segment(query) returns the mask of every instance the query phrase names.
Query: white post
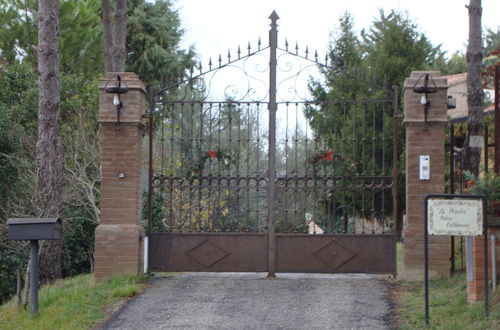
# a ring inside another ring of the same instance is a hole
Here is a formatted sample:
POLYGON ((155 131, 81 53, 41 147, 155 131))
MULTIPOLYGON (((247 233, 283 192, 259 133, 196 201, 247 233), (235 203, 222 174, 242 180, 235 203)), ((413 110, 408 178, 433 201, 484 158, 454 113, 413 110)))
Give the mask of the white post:
POLYGON ((148 238, 146 235, 144 238, 144 247, 143 252, 144 250, 143 261, 144 267, 143 272, 146 273, 147 273, 148 269, 148 238))

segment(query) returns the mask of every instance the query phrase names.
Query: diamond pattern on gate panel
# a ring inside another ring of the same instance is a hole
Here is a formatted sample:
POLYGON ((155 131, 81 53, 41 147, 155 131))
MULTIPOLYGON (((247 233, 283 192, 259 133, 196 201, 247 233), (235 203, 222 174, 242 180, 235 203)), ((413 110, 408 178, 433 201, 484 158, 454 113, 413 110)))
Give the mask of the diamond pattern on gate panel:
POLYGON ((186 252, 186 254, 205 267, 209 268, 230 254, 230 253, 221 248, 207 239, 196 246, 190 250, 186 252))
POLYGON ((341 266, 349 261, 359 255, 351 250, 334 239, 313 253, 313 255, 325 263, 333 267, 333 269, 337 269, 341 266))

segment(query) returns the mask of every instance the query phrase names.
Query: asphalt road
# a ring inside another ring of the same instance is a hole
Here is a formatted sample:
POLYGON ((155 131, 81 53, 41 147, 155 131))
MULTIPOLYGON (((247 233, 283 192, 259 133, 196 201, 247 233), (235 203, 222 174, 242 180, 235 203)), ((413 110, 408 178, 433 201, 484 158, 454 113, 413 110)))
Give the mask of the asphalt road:
POLYGON ((131 300, 103 325, 103 329, 396 329, 392 319, 393 307, 389 297, 389 283, 379 277, 355 274, 340 275, 306 274, 279 274, 277 279, 266 279, 265 274, 245 273, 191 273, 179 275, 156 278, 148 290, 131 300))

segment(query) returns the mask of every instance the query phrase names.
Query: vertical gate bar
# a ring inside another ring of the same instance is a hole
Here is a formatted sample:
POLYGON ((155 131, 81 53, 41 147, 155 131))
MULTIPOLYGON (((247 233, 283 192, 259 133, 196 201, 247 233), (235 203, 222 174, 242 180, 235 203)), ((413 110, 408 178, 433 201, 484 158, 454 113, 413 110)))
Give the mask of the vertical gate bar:
MULTIPOLYGON (((205 166, 205 164, 202 165, 200 173, 201 177, 206 179, 207 195, 206 200, 212 205, 212 188, 213 184, 212 165, 212 158, 208 157, 208 171, 206 176, 203 176, 203 169, 205 166)), ((208 140, 207 151, 212 150, 213 148, 213 140, 212 136, 214 123, 213 109, 214 105, 213 102, 209 102, 208 107, 209 105, 208 112, 208 120, 209 124, 208 131, 208 140)), ((217 229, 214 227, 213 218, 210 213, 210 209, 207 205, 207 211, 208 216, 207 221, 207 226, 212 230, 217 229)))
POLYGON ((398 113, 399 91, 398 86, 392 86, 393 92, 393 124, 392 141, 393 145, 392 166, 392 203, 393 208, 392 212, 393 222, 393 232, 396 239, 398 236, 398 223, 397 219, 398 211, 398 198, 397 193, 398 187, 397 183, 398 183, 398 130, 399 123, 398 122, 398 113))
POLYGON ((449 142, 450 146, 449 155, 450 155, 449 162, 450 170, 449 168, 450 174, 450 189, 449 193, 451 194, 455 194, 455 171, 454 154, 455 138, 454 129, 454 125, 451 121, 450 124, 450 135, 449 142))
POLYGON ((257 226, 259 232, 261 231, 260 214, 260 204, 259 206, 260 198, 260 183, 261 185, 260 178, 265 177, 265 173, 264 175, 260 173, 260 153, 261 149, 260 144, 260 138, 261 134, 260 129, 260 116, 261 112, 260 107, 260 102, 257 105, 257 133, 256 137, 257 159, 256 170, 255 168, 257 179, 256 183, 255 196, 255 214, 257 226))
MULTIPOLYGON (((170 150, 169 154, 170 160, 170 166, 173 174, 169 175, 168 185, 168 196, 169 194, 168 203, 169 220, 170 226, 170 231, 174 231, 173 230, 176 225, 176 222, 174 218, 173 209, 173 194, 174 178, 176 173, 176 169, 173 162, 174 158, 174 147, 175 137, 174 133, 175 119, 175 114, 176 104, 171 104, 173 105, 169 105, 170 111, 170 116, 171 120, 170 121, 171 126, 170 133, 170 150)), ((163 150, 162 155, 162 176, 165 169, 163 163, 163 158, 165 153, 163 150)), ((162 116, 162 136, 164 136, 164 116, 162 116)), ((166 161, 168 162, 168 157, 166 161)))
MULTIPOLYGON (((298 145, 299 141, 298 126, 298 106, 296 103, 294 109, 295 116, 295 135, 294 140, 295 146, 294 151, 295 149, 294 160, 294 171, 295 175, 294 184, 294 222, 296 223, 299 215, 298 212, 299 205, 298 202, 298 174, 302 175, 305 177, 307 173, 299 173, 298 156, 298 145)), ((307 152, 305 152, 304 158, 307 159, 307 152)), ((303 219, 305 219, 305 213, 304 211, 303 219)), ((307 137, 307 130, 306 135, 307 137)), ((304 169, 305 171, 305 166, 304 169)))
MULTIPOLYGON (((232 228, 237 228, 231 230, 241 230, 241 222, 237 221, 233 225, 234 219, 231 213, 231 210, 229 210, 229 200, 231 199, 233 192, 230 188, 232 181, 231 177, 232 175, 231 170, 231 166, 229 160, 225 160, 224 164, 226 172, 226 187, 227 185, 226 191, 222 191, 225 197, 227 202, 226 207, 228 211, 227 215, 232 228), (227 196, 225 195, 227 191, 227 196)), ((230 101, 227 106, 228 110, 227 127, 228 130, 227 135, 228 135, 227 150, 229 157, 231 157, 231 152, 234 150, 232 144, 232 117, 233 107, 236 105, 230 101)))
POLYGON ((152 228, 152 209, 153 187, 153 129, 154 127, 153 118, 155 102, 155 94, 153 90, 150 90, 151 97, 150 102, 149 117, 148 144, 149 142, 148 169, 148 191, 147 208, 148 212, 147 217, 147 236, 150 236, 152 228))
POLYGON ((495 128, 494 139, 495 139, 494 146, 494 171, 496 174, 500 174, 500 108, 499 104, 500 96, 500 64, 497 63, 495 67, 494 85, 495 91, 494 107, 495 111, 494 123, 495 123, 494 130, 495 128))
MULTIPOLYGON (((307 207, 310 196, 308 189, 309 183, 309 177, 307 164, 308 162, 307 158, 309 157, 308 143, 309 141, 309 130, 308 126, 310 125, 305 125, 304 151, 303 163, 301 162, 303 165, 303 172, 300 174, 305 178, 303 181, 305 198, 305 202, 303 205, 303 216, 305 219, 307 211, 307 207)), ((296 111, 298 111, 298 105, 296 102, 296 111)), ((296 176, 296 182, 298 182, 298 178, 296 176)))
MULTIPOLYGON (((372 168, 370 182, 372 187, 373 187, 376 173, 376 133, 376 106, 373 102, 371 105, 372 111, 372 133, 371 131, 372 136, 371 140, 372 148, 372 156, 371 160, 372 164, 372 168)), ((375 231, 376 215, 375 213, 376 209, 376 189, 371 187, 371 196, 372 200, 371 207, 371 233, 375 235, 375 231)))
POLYGON ((362 187, 362 205, 361 209, 362 221, 362 234, 365 234, 366 219, 365 198, 366 191, 365 186, 366 188, 366 183, 365 154, 366 156, 365 148, 365 144, 366 140, 365 131, 366 116, 367 108, 366 103, 363 103, 362 110, 363 114, 362 127, 362 137, 361 141, 362 147, 361 154, 361 158, 362 170, 361 168, 363 178, 362 187))
MULTIPOLYGON (((320 117, 323 121, 323 126, 318 131, 322 132, 325 137, 324 141, 324 145, 328 145, 329 142, 335 155, 339 155, 339 157, 344 157, 341 150, 342 144, 337 141, 337 137, 342 136, 338 128, 340 120, 341 107, 341 103, 331 103, 325 102, 324 107, 326 107, 326 114, 331 113, 331 118, 333 122, 331 129, 327 129, 326 120, 328 115, 320 117)), ((330 172, 332 175, 332 180, 333 188, 329 199, 330 203, 328 206, 331 210, 330 214, 327 214, 327 223, 330 222, 333 233, 341 232, 343 230, 342 221, 342 215, 337 211, 342 210, 342 202, 340 201, 337 207, 337 201, 338 201, 336 192, 343 183, 344 182, 340 182, 339 177, 336 172, 336 162, 333 160, 330 172), (337 219, 337 214, 338 212, 341 218, 337 219)), ((316 190, 318 188, 314 187, 312 189, 316 190)), ((328 175, 325 172, 324 175, 328 175)), ((317 153, 315 157, 317 158, 317 153)))
MULTIPOLYGON (((214 208, 215 212, 214 220, 216 221, 214 227, 220 224, 224 231, 228 231, 227 225, 222 223, 221 218, 221 212, 223 200, 221 203, 222 177, 222 163, 221 159, 217 157, 217 164, 216 191, 216 207, 214 208)), ((217 109, 218 115, 217 140, 217 149, 215 150, 222 151, 222 132, 223 128, 222 123, 223 118, 222 117, 223 107, 228 105, 226 104, 218 103, 217 109)), ((216 155, 218 157, 221 155, 216 155)))
MULTIPOLYGON (((454 124, 450 121, 450 125, 449 150, 449 167, 450 165, 449 171, 450 185, 449 194, 455 194, 455 181, 454 158, 454 145, 455 141, 454 132, 454 124)), ((450 243, 450 251, 451 271, 452 275, 456 270, 455 249, 455 236, 451 236, 450 243)))
MULTIPOLYGON (((250 124, 250 104, 247 104, 246 111, 246 136, 246 147, 245 145, 246 151, 246 209, 247 223, 250 223, 251 219, 250 215, 251 211, 250 196, 250 164, 249 160, 250 156, 250 145, 251 147, 250 138, 250 133, 252 130, 250 124)), ((254 231, 259 232, 258 224, 254 227, 254 231)))
MULTIPOLYGON (((195 146, 194 125, 195 121, 194 120, 194 111, 195 105, 192 101, 190 104, 190 111, 189 134, 189 159, 194 160, 195 156, 195 146)), ((194 189, 195 178, 191 177, 187 183, 189 186, 189 208, 188 219, 190 223, 193 218, 196 218, 196 216, 193 217, 193 203, 194 195, 197 191, 194 189)))
POLYGON ((488 154, 488 136, 489 134, 487 124, 484 127, 484 162, 485 173, 488 173, 488 167, 489 163, 488 154))
POLYGON ((275 222, 275 208, 276 162, 275 156, 276 150, 276 113, 277 109, 276 96, 276 79, 277 57, 276 53, 277 49, 277 21, 279 18, 274 10, 269 18, 271 19, 271 28, 269 32, 270 58, 269 100, 268 108, 269 112, 269 147, 268 170, 268 188, 267 192, 268 200, 268 277, 275 277, 276 267, 276 253, 275 222))
MULTIPOLYGON (((180 175, 182 168, 187 165, 186 162, 187 151, 185 147, 185 136, 186 138, 185 127, 185 111, 184 102, 182 102, 178 120, 180 126, 178 139, 179 151, 179 156, 178 156, 181 160, 181 168, 177 167, 178 171, 175 175, 178 177, 177 182, 178 187, 179 185, 178 193, 180 198, 184 201, 186 188, 185 183, 186 179, 180 175)), ((179 209, 178 218, 183 226, 186 222, 188 210, 183 210, 186 208, 181 204, 176 203, 175 207, 179 209)), ((188 230, 191 231, 192 227, 189 223, 188 226, 188 230)), ((172 155, 172 159, 174 158, 172 155)))
MULTIPOLYGON (((382 155, 381 164, 382 166, 380 175, 387 176, 385 164, 386 158, 386 142, 387 140, 385 134, 385 129, 386 125, 385 122, 386 108, 386 104, 382 102, 381 107, 381 115, 382 135, 380 139, 382 143, 382 155)), ((381 217, 382 229, 382 233, 386 233, 385 200, 386 194, 386 190, 384 189, 380 191, 381 199, 381 212, 380 210, 381 217)))
MULTIPOLYGON (((357 209, 356 211, 357 205, 356 203, 357 199, 357 189, 355 189, 356 185, 356 178, 359 174, 356 168, 356 172, 351 177, 351 195, 353 226, 353 233, 357 233, 356 228, 357 223, 358 225, 359 217, 356 217, 357 209)), ((356 124, 352 123, 352 138, 351 153, 353 162, 357 161, 357 156, 358 150, 356 150, 357 141, 356 137, 357 135, 356 128, 356 124)), ((356 118, 356 106, 352 105, 351 110, 352 121, 354 122, 354 118, 356 118)))
MULTIPOLYGON (((237 160, 235 165, 236 177, 236 187, 237 209, 237 221, 241 223, 244 221, 240 218, 241 214, 240 195, 240 163, 241 155, 240 157, 241 141, 241 105, 236 103, 237 125, 237 141, 236 158, 237 160)), ((248 223, 245 223, 245 230, 248 230, 248 223)))
POLYGON ((190 152, 190 158, 193 160, 196 154, 195 146, 196 142, 194 131, 195 127, 194 128, 195 123, 194 116, 195 107, 195 103, 191 102, 190 105, 190 125, 189 129, 190 131, 189 136, 190 146, 189 144, 190 152))
POLYGON ((288 168, 288 162, 289 152, 288 143, 289 139, 288 135, 289 123, 289 106, 288 101, 285 105, 285 156, 284 183, 283 181, 284 187, 283 191, 284 195, 284 204, 285 204, 284 208, 285 218, 284 218, 286 225, 290 224, 295 224, 295 222, 290 221, 289 217, 288 192, 289 192, 288 187, 288 177, 289 173, 288 168))
MULTIPOLYGON (((200 110, 199 116, 200 120, 199 121, 199 133, 197 150, 196 151, 199 158, 203 149, 204 139, 204 122, 205 124, 204 115, 204 103, 199 103, 199 112, 200 110)), ((203 195, 203 184, 204 184, 203 180, 202 173, 196 173, 195 176, 198 180, 198 216, 200 219, 203 211, 202 205, 203 195)))

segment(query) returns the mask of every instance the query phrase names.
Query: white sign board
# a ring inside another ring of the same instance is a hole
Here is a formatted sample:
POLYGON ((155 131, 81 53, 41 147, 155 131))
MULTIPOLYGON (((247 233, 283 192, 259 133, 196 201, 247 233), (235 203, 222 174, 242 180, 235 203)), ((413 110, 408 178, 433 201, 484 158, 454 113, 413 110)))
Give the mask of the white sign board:
POLYGON ((468 199, 428 199, 428 233, 432 235, 476 236, 482 235, 483 231, 483 205, 482 200, 468 199))

